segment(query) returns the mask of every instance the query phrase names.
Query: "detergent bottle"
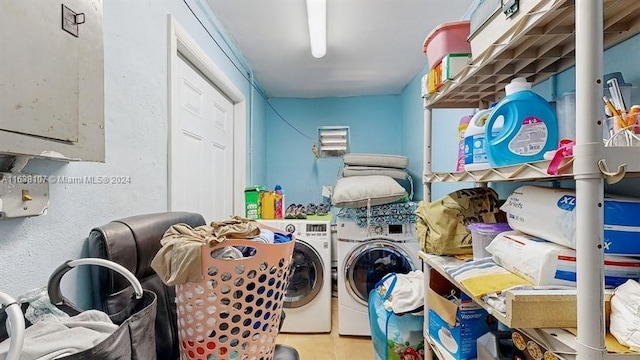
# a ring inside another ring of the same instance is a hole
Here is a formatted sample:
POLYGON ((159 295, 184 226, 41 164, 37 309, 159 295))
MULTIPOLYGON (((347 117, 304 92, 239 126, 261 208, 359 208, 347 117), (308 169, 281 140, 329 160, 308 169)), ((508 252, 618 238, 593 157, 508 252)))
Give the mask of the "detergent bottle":
POLYGON ((469 123, 473 116, 472 115, 468 115, 461 118, 459 123, 458 130, 458 148, 456 168, 456 172, 464 171, 465 159, 465 133, 469 123))
MULTIPOLYGON (((493 109, 481 109, 471 119, 467 125, 464 135, 464 170, 468 171, 481 170, 490 168, 485 148, 485 130, 486 120, 493 109)), ((501 124, 496 124, 496 132, 499 128, 501 124)))
POLYGON ((524 78, 517 78, 505 87, 506 96, 500 101, 489 115, 485 129, 485 145, 488 161, 492 167, 498 167, 543 160, 544 153, 556 149, 558 142, 558 123, 556 115, 550 104, 542 97, 530 90, 531 86, 524 78), (499 123, 500 130, 495 129, 499 123))

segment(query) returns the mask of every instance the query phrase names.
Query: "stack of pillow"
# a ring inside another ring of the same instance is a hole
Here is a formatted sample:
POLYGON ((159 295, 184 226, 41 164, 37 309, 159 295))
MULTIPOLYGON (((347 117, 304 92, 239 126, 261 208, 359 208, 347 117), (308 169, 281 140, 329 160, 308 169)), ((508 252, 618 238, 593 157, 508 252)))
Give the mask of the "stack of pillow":
POLYGON ((412 180, 406 169, 408 165, 408 158, 400 155, 372 154, 347 154, 343 156, 344 166, 333 190, 332 201, 333 206, 341 208, 356 208, 387 204, 403 200, 407 201, 412 197, 413 189, 412 180), (408 180, 411 188, 409 195, 405 189, 397 180, 408 180))

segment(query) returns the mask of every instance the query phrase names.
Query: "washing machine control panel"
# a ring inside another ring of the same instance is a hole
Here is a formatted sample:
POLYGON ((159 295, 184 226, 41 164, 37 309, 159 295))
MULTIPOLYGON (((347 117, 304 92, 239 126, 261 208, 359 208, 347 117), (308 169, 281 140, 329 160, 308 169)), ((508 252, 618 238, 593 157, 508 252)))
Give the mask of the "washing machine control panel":
POLYGON ((372 235, 389 237, 393 238, 397 237, 412 236, 414 232, 412 224, 389 224, 385 225, 369 225, 369 233, 372 235))
POLYGON ((312 237, 316 238, 319 237, 329 237, 329 223, 301 223, 297 224, 289 223, 285 225, 284 230, 297 236, 312 237))

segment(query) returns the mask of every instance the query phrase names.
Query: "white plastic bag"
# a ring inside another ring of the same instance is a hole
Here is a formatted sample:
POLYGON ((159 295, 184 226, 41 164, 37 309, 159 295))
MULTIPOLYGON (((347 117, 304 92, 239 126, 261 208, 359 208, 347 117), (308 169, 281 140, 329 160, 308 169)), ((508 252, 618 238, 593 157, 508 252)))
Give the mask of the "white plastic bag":
POLYGON ((628 346, 634 351, 640 351, 640 283, 633 280, 629 280, 621 285, 615 290, 611 300, 610 329, 611 334, 623 345, 628 346))

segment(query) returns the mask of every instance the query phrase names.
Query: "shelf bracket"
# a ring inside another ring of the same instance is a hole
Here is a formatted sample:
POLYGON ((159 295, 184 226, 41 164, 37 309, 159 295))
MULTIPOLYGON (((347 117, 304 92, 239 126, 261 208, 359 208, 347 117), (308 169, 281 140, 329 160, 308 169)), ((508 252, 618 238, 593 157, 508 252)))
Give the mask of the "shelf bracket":
POLYGON ((614 184, 619 182, 625 177, 627 165, 626 163, 620 164, 615 172, 610 171, 607 164, 606 159, 601 159, 598 161, 598 165, 600 172, 604 175, 606 180, 608 184, 614 184))

